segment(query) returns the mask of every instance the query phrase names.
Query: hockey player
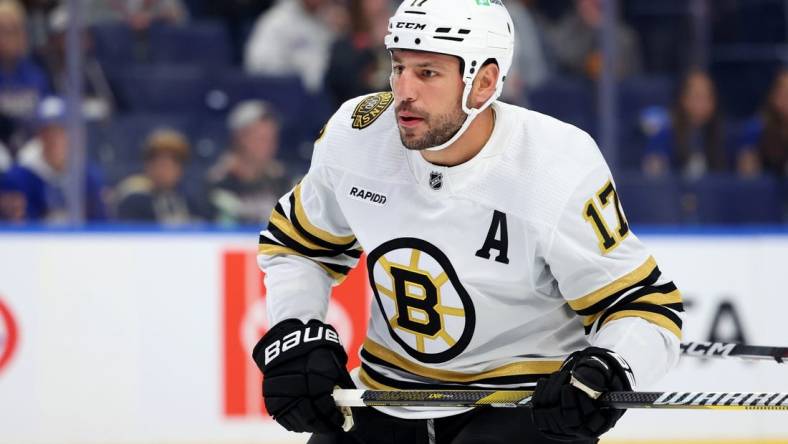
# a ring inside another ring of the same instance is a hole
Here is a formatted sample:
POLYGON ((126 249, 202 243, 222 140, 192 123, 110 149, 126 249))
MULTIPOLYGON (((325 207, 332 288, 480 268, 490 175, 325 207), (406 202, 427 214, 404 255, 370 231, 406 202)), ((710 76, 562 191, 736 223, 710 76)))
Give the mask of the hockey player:
POLYGON ((594 141, 584 131, 541 114, 497 101, 512 60, 514 28, 501 0, 406 0, 391 18, 386 43, 392 59, 391 90, 348 101, 334 114, 316 143, 311 168, 302 182, 280 200, 260 238, 258 262, 266 274, 267 305, 272 327, 256 346, 252 355, 264 374, 263 393, 268 412, 289 431, 314 433, 309 443, 427 444, 594 442, 615 424, 624 411, 600 408, 590 394, 612 390, 627 390, 656 381, 678 360, 682 298, 628 226, 610 172, 594 141), (330 396, 335 386, 377 389, 462 388, 535 388, 534 409, 388 408, 355 410, 355 428, 347 434, 339 429, 344 419, 330 396), (360 367, 347 374, 347 357, 336 331, 324 322, 331 286, 340 283, 364 251, 374 298, 360 367))

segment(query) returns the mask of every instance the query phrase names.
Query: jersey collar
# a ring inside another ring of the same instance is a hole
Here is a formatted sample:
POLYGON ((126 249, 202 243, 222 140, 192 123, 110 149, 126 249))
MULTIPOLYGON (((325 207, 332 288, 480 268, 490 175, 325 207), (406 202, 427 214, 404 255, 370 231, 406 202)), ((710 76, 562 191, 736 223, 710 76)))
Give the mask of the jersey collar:
POLYGON ((471 159, 459 165, 450 167, 435 165, 424 159, 419 151, 406 150, 406 157, 415 180, 421 188, 433 193, 456 193, 466 186, 487 169, 490 164, 507 148, 508 136, 511 132, 512 126, 512 115, 506 108, 496 101, 491 106, 495 114, 495 124, 491 136, 483 148, 471 159))

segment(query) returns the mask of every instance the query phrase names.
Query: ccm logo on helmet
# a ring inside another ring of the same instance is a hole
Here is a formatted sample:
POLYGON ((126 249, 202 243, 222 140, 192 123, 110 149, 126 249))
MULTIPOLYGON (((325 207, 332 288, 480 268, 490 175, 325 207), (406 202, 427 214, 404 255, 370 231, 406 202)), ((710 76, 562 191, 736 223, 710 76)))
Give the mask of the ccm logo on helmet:
POLYGON ((422 24, 410 22, 397 22, 396 27, 397 28, 411 29, 418 30, 425 30, 426 28, 426 24, 422 24))
POLYGON ((313 333, 314 327, 308 327, 303 330, 295 331, 272 343, 265 348, 265 365, 267 365, 281 354, 303 343, 306 343, 323 340, 334 342, 341 345, 341 343, 336 332, 330 329, 326 329, 321 326, 316 328, 316 332, 313 333))

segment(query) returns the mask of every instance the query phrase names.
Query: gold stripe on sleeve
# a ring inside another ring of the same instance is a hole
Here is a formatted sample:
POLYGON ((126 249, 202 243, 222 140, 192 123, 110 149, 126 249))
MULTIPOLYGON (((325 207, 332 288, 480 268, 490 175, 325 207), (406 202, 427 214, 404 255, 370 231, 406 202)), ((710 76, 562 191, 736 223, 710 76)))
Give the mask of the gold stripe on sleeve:
POLYGON ((525 361, 512 363, 490 370, 474 374, 470 374, 446 370, 433 369, 412 362, 370 339, 366 339, 364 343, 363 348, 372 355, 397 367, 419 376, 430 378, 434 380, 449 382, 472 382, 485 379, 506 376, 514 376, 552 373, 558 371, 563 361, 525 361))
MULTIPOLYGON (((287 247, 283 246, 266 244, 259 245, 258 253, 260 254, 273 256, 274 255, 292 255, 304 257, 307 257, 287 247)), ((337 272, 327 267, 323 264, 311 258, 306 258, 317 264, 325 271, 336 281, 340 283, 345 279, 346 275, 337 272)))
POLYGON ((671 292, 666 294, 658 293, 649 294, 639 298, 632 303, 646 303, 656 305, 663 305, 681 303, 682 299, 681 294, 679 290, 675 290, 671 292))
MULTIPOLYGON (((631 302, 633 303, 645 303, 655 305, 662 305, 673 304, 682 302, 681 294, 679 290, 675 290, 667 294, 657 293, 652 293, 641 297, 631 302)), ((593 315, 585 316, 583 318, 583 325, 587 327, 593 324, 605 311, 603 311, 593 315)))
POLYGON ((327 242, 339 245, 344 245, 355 241, 355 235, 343 236, 337 236, 332 234, 313 225, 309 220, 303 207, 301 199, 301 182, 293 189, 295 206, 294 210, 299 224, 310 234, 327 242))
POLYGON ((595 291, 589 294, 568 302, 570 307, 576 311, 582 310, 590 307, 613 294, 637 283, 649 276, 657 265, 655 259, 650 256, 643 264, 633 271, 595 291))
POLYGON ((308 240, 299 233, 289 220, 277 212, 275 210, 270 218, 270 222, 285 234, 304 247, 313 250, 330 252, 331 251, 308 240))
POLYGON ((680 339, 682 338, 681 328, 674 322, 665 316, 655 313, 636 310, 622 310, 624 311, 617 312, 611 315, 605 320, 605 324, 612 321, 628 317, 636 317, 644 319, 654 324, 664 328, 670 331, 680 339))

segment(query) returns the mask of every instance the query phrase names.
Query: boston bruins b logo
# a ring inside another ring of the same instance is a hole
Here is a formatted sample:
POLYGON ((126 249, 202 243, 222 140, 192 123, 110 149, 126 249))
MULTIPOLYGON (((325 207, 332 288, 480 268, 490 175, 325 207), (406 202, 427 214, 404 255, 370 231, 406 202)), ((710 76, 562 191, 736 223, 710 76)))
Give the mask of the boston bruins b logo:
POLYGON ((369 277, 379 309, 387 321, 390 334, 404 349, 411 356, 425 363, 438 363, 447 361, 459 355, 468 345, 475 329, 475 311, 470 297, 462 285, 446 255, 433 245, 423 240, 414 238, 399 238, 387 242, 372 251, 367 257, 369 277))

